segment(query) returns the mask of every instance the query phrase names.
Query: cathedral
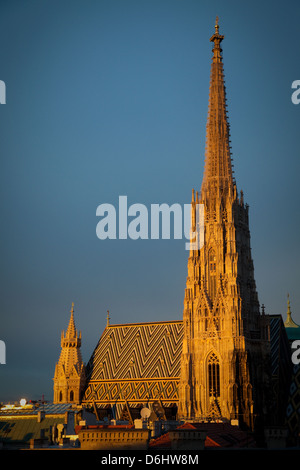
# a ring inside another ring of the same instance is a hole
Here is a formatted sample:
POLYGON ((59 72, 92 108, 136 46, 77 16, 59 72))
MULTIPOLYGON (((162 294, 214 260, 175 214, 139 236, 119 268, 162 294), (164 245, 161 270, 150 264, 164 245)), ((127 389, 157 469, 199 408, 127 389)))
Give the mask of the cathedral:
POLYGON ((62 334, 60 359, 56 366, 54 378, 54 402, 80 403, 93 408, 99 419, 108 416, 115 419, 133 419, 139 416, 142 407, 147 406, 161 419, 175 419, 193 422, 218 421, 233 422, 250 430, 267 424, 280 425, 284 420, 284 405, 287 401, 287 391, 290 378, 290 349, 281 315, 267 315, 260 306, 256 288, 250 242, 249 219, 249 206, 245 203, 243 192, 238 190, 233 171, 221 44, 224 38, 219 32, 218 18, 211 38, 212 50, 204 171, 201 189, 192 192, 192 234, 199 230, 196 212, 199 203, 204 207, 204 242, 202 248, 190 250, 187 266, 187 276, 182 320, 124 324, 111 324, 108 312, 106 326, 86 366, 82 362, 80 351, 81 337, 75 328, 73 306, 67 332, 62 334))

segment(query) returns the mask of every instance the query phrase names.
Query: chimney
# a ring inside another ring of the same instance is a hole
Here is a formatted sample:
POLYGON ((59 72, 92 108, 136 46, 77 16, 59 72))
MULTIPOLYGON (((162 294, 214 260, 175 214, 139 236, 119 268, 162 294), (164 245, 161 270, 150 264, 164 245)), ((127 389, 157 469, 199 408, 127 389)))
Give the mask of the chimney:
POLYGON ((45 417, 45 411, 38 411, 37 416, 37 422, 40 423, 42 422, 45 417))

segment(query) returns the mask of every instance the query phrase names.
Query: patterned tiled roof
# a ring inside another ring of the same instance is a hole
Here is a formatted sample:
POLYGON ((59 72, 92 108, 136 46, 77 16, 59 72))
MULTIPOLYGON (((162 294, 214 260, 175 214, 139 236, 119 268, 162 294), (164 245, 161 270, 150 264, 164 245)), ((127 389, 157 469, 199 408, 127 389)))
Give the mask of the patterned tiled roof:
POLYGON ((183 333, 183 321, 169 321, 165 322, 158 322, 115 325, 107 325, 87 365, 87 385, 83 401, 109 402, 113 403, 121 399, 127 399, 131 401, 143 401, 147 398, 168 398, 168 400, 177 400, 177 388, 180 375, 180 363, 183 333))
POLYGON ((173 321, 171 322, 141 323, 131 324, 113 325, 106 327, 87 366, 87 373, 90 380, 146 378, 163 377, 179 377, 180 373, 180 363, 183 329, 183 321, 173 321))
POLYGON ((300 364, 294 365, 293 370, 292 378, 290 387, 290 391, 287 409, 287 420, 289 429, 292 434, 297 433, 297 430, 299 430, 300 420, 300 364))
MULTIPOLYGON (((178 389, 180 378, 180 364, 183 335, 183 321, 168 321, 130 324, 108 325, 104 331, 87 365, 87 383, 82 403, 94 402, 101 406, 115 405, 128 401, 131 406, 157 399, 161 400, 164 406, 171 406, 178 403, 178 389)), ((279 350, 283 348, 281 344, 284 328, 281 316, 271 314, 270 319, 272 373, 274 377, 278 374, 279 360, 279 350)))

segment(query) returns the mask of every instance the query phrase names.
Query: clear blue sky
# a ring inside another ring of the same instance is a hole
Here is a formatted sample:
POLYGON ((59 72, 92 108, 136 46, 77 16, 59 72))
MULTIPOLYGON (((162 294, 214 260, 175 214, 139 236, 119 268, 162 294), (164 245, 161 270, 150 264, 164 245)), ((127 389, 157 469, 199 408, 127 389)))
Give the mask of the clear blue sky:
POLYGON ((7 365, 0 365, 0 400, 52 398, 52 379, 60 351, 60 334, 69 322, 71 303, 75 302, 75 322, 83 337, 82 355, 87 362, 106 324, 106 310, 110 310, 112 323, 181 319, 187 268, 187 253, 184 248, 185 240, 120 240, 100 241, 96 236, 96 207, 102 203, 117 203, 119 195, 126 195, 130 203, 190 203, 192 188, 200 189, 204 165, 205 128, 207 115, 212 36, 216 14, 220 16, 220 33, 225 35, 223 53, 234 166, 238 189, 243 189, 245 200, 250 206, 250 228, 256 280, 260 302, 265 304, 267 313, 281 313, 285 320, 287 295, 289 291, 294 320, 300 324, 299 174, 300 146, 299 135, 300 107, 291 103, 291 83, 300 78, 300 0, 275 1, 125 0, 20 1, 0 1, 0 79, 6 82, 8 103, 0 107, 1 275, 1 318, 0 339, 6 341, 7 365))

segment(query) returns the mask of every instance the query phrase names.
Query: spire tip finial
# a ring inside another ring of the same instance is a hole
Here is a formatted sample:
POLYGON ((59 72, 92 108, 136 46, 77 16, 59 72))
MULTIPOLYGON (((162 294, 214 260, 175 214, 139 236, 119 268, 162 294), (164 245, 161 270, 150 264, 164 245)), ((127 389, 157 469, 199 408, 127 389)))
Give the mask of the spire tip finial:
POLYGON ((288 304, 287 315, 290 316, 291 316, 291 312, 290 303, 289 292, 287 295, 287 306, 288 304))
POLYGON ((220 50, 220 46, 219 48, 221 42, 224 38, 224 36, 219 34, 219 18, 220 17, 216 16, 215 25, 215 31, 213 35, 210 39, 210 41, 214 42, 218 49, 220 50))
POLYGON ((218 35, 219 31, 219 18, 220 17, 216 16, 215 29, 215 31, 218 35))

